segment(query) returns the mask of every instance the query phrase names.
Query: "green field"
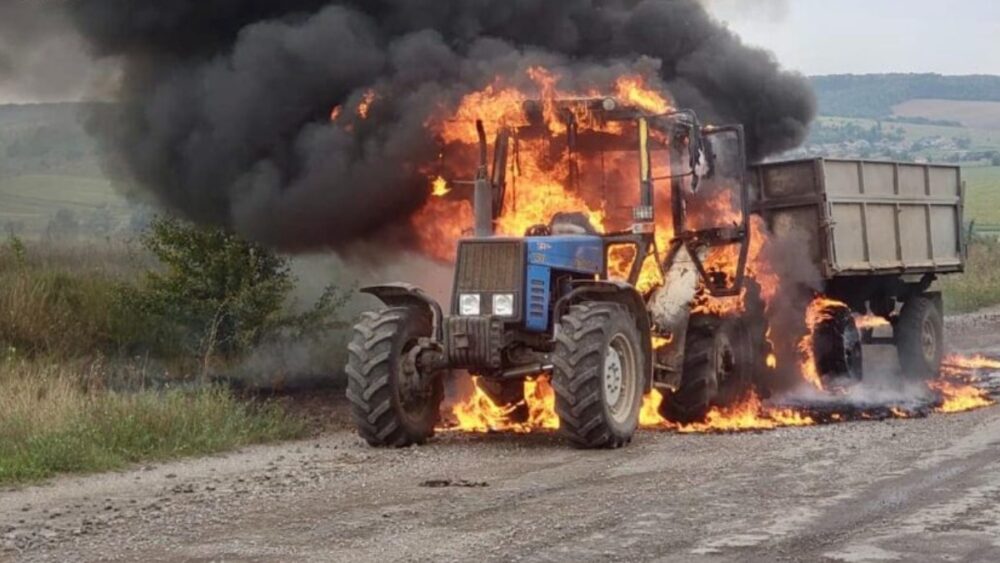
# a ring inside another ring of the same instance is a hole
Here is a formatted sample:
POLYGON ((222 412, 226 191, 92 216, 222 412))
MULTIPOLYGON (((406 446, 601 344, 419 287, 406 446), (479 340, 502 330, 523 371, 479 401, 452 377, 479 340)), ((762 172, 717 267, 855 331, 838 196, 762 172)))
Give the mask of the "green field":
POLYGON ((966 220, 981 223, 1000 224, 1000 167, 968 167, 963 169, 963 173, 966 184, 966 220))
MULTIPOLYGON (((972 141, 971 150, 1000 150, 1000 129, 978 129, 963 127, 887 122, 882 122, 883 127, 901 129, 907 141, 912 142, 932 137, 955 138, 968 138, 972 141)), ((865 128, 870 128, 877 125, 880 121, 873 119, 823 116, 818 118, 821 123, 833 125, 852 123, 865 128)))
POLYGON ((32 174, 5 178, 0 178, 0 228, 30 237, 44 233, 46 228, 60 210, 70 211, 77 221, 84 225, 99 214, 116 225, 125 221, 129 218, 129 208, 125 201, 114 189, 108 179, 83 176, 51 175, 32 174))
POLYGON ((970 101, 927 99, 913 99, 893 107, 893 115, 907 117, 919 117, 940 120, 957 121, 971 128, 1000 130, 1000 102, 990 101, 970 101))

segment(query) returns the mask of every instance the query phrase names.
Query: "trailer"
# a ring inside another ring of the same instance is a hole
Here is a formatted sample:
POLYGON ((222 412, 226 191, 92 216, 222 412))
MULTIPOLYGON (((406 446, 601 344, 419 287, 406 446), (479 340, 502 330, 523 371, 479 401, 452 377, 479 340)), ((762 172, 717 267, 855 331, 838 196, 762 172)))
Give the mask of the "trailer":
MULTIPOLYGON (((904 373, 916 376, 937 374, 943 353, 943 309, 940 292, 933 291, 933 283, 941 276, 965 271, 965 245, 963 223, 964 187, 959 166, 819 158, 762 164, 751 167, 751 206, 777 237, 800 241, 823 281, 825 294, 846 304, 857 314, 881 316, 891 324, 894 333, 890 340, 876 340, 870 328, 860 335, 868 343, 892 343, 897 346, 904 373)), ((849 354, 854 342, 857 327, 845 319, 836 319, 834 332, 840 332, 833 355, 849 354)), ((860 362, 860 357, 845 360, 860 362)))

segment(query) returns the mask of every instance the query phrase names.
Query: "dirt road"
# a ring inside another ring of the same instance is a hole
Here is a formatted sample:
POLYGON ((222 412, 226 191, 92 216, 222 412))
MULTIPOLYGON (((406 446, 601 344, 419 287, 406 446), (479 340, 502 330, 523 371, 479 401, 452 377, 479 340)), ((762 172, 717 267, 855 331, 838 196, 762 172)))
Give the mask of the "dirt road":
MULTIPOLYGON (((642 432, 630 447, 617 451, 574 451, 552 436, 442 436, 430 446, 390 452, 366 448, 347 430, 333 430, 311 441, 250 449, 225 456, 146 467, 118 474, 61 479, 53 484, 0 494, 0 559, 66 561, 81 560, 438 561, 491 560, 560 561, 757 561, 1000 560, 1000 406, 961 415, 786 429, 751 434, 699 435, 642 432)), ((969 334, 981 335, 987 326, 997 344, 997 319, 990 317, 969 334)))

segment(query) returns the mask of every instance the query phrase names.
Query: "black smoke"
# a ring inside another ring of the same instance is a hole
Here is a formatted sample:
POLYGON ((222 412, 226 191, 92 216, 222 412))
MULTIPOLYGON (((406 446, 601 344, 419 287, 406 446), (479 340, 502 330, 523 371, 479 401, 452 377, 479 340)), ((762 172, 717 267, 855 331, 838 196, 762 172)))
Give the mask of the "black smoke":
POLYGON ((783 71, 768 52, 746 46, 694 0, 171 0, 64 0, 71 19, 97 55, 120 59, 124 68, 117 109, 92 119, 93 128, 115 156, 110 169, 172 210, 199 222, 227 226, 253 238, 289 250, 325 247, 343 250, 362 238, 405 236, 405 220, 427 197, 427 180, 420 168, 437 156, 434 140, 425 125, 429 117, 456 104, 461 97, 490 83, 498 75, 517 77, 537 63, 554 69, 572 84, 597 85, 624 69, 652 74, 681 106, 696 109, 708 122, 744 124, 755 160, 799 145, 815 113, 815 100, 803 76, 783 71), (346 110, 338 127, 328 117, 333 106, 354 107, 369 88, 378 93, 367 120, 346 110))

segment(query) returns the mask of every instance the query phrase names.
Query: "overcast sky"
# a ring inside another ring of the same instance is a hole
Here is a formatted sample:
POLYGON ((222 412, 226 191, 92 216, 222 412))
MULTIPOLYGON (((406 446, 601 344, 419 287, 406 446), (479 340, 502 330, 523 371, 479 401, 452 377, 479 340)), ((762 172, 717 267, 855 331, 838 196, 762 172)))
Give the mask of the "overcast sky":
MULTIPOLYGON (((713 12, 749 43, 771 50, 784 66, 808 74, 900 72, 935 72, 945 74, 1000 74, 1000 0, 704 0, 713 12)), ((39 34, 31 28, 23 32, 47 38, 14 51, 15 30, 0 26, 0 102, 56 101, 92 96, 114 77, 113 65, 95 66, 87 60, 79 41, 71 37, 39 34)), ((0 4, 0 17, 11 7, 32 6, 32 4, 0 4)))
POLYGON ((809 74, 903 72, 933 72, 945 74, 1000 74, 1000 0, 712 0, 713 11, 749 43, 767 48, 787 67, 809 74))

